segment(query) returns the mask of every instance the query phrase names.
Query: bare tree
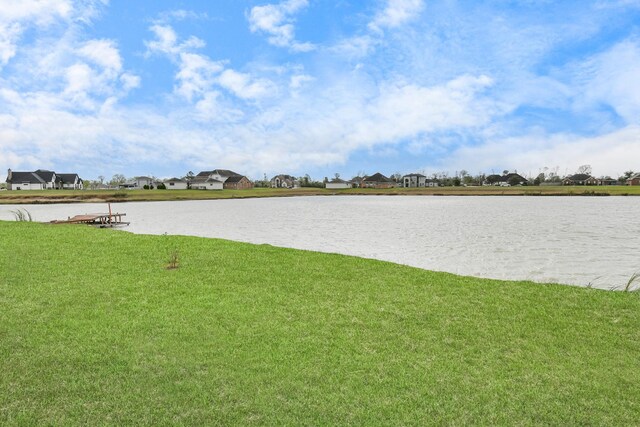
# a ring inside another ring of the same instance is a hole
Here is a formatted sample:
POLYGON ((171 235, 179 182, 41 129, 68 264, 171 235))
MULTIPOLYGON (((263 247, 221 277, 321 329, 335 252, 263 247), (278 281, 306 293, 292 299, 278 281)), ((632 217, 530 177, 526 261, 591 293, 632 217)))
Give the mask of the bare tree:
POLYGON ((591 175, 592 171, 592 169, 591 165, 587 164, 586 164, 578 167, 577 174, 580 174, 591 175))

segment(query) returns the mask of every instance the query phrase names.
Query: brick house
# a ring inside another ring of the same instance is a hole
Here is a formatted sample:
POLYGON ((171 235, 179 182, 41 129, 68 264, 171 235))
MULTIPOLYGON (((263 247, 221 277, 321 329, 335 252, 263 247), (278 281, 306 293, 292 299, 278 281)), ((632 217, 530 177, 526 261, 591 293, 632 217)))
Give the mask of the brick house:
POLYGON ((223 186, 224 189, 229 189, 238 190, 249 189, 253 188, 253 184, 246 176, 236 175, 235 176, 231 176, 226 179, 223 186))

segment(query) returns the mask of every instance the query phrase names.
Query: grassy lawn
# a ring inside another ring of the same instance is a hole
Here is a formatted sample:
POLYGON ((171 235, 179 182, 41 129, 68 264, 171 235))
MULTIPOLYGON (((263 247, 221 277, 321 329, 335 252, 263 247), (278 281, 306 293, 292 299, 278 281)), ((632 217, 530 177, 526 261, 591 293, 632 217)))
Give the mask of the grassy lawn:
POLYGON ((226 190, 216 191, 194 190, 59 190, 25 191, 0 191, 0 204, 84 202, 190 200, 239 198, 308 196, 315 195, 453 195, 486 196, 504 195, 523 196, 577 196, 640 195, 640 186, 569 186, 547 187, 526 186, 524 187, 452 187, 373 189, 357 189, 333 190, 314 188, 283 189, 257 188, 249 190, 226 190))
POLYGON ((192 237, 132 235, 121 231, 0 221, 0 425, 138 424, 143 425, 423 425, 427 424, 572 425, 637 425, 640 413, 640 293, 611 292, 565 286, 486 280, 426 271, 372 260, 192 237), (165 268, 173 249, 179 253, 179 269, 165 268))

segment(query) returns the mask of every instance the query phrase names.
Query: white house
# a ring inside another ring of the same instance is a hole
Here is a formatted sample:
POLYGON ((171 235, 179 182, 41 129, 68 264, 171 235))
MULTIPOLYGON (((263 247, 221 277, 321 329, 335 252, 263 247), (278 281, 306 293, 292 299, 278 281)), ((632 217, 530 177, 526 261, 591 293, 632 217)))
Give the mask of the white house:
POLYGON ((336 178, 332 179, 332 180, 325 183, 325 188, 330 189, 345 189, 352 188, 352 184, 349 182, 336 178))
POLYGON ((61 179, 63 189, 83 189, 83 180, 76 174, 57 174, 61 179))
POLYGON ((224 182, 207 176, 196 176, 193 180, 191 184, 191 189, 212 190, 222 190, 224 186, 224 182))
POLYGON ((177 178, 173 178, 164 182, 166 189, 175 190, 183 190, 188 188, 188 185, 186 181, 182 179, 177 178))

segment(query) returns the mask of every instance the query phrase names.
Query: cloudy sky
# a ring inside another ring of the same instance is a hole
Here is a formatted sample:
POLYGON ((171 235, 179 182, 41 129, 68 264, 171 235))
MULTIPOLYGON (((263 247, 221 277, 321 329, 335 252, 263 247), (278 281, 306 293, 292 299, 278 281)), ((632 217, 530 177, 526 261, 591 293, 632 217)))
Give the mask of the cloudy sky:
POLYGON ((276 173, 351 176, 357 173, 431 172, 468 170, 471 174, 509 169, 533 176, 545 167, 572 174, 582 164, 592 164, 594 175, 618 176, 628 169, 640 170, 640 0, 495 0, 491 1, 421 0, 178 0, 0 0, 0 171, 46 168, 62 172, 77 172, 86 179, 117 174, 167 177, 214 168, 230 168, 254 178, 276 173))

